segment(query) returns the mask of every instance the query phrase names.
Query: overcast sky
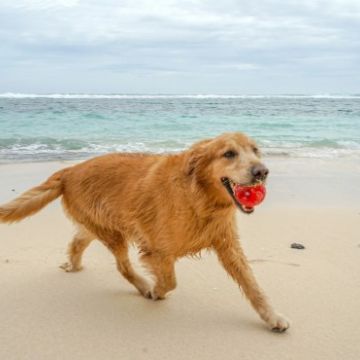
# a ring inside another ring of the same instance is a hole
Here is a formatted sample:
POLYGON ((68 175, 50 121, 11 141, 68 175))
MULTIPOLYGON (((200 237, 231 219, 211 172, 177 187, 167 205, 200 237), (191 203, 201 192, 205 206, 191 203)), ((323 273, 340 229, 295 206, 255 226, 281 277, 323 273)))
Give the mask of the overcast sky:
POLYGON ((360 93, 360 0, 168 0, 0 0, 0 92, 45 93, 205 93, 216 94, 343 93, 360 93))

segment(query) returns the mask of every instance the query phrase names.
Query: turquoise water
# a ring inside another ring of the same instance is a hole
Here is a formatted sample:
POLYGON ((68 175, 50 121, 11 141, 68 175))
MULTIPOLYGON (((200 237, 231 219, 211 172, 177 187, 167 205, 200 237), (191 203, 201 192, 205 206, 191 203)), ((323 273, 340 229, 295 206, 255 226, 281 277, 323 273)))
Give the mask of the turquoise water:
POLYGON ((38 161, 60 159, 78 159, 113 151, 138 151, 169 152, 182 150, 195 141, 229 131, 243 131, 255 138, 267 154, 282 156, 309 157, 330 157, 353 156, 360 157, 360 95, 348 96, 230 96, 203 95, 187 96, 105 95, 39 95, 1 94, 0 99, 0 161, 38 161))

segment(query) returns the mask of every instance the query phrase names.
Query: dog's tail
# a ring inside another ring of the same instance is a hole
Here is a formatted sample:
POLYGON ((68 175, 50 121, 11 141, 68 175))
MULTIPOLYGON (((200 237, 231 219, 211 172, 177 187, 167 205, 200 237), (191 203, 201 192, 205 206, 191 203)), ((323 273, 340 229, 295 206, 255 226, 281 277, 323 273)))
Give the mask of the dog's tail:
POLYGON ((63 175, 67 169, 63 169, 55 173, 46 181, 44 183, 29 190, 24 193, 17 198, 3 205, 0 205, 0 223, 10 223, 19 221, 38 212, 49 203, 54 200, 62 194, 63 186, 62 179, 63 175))

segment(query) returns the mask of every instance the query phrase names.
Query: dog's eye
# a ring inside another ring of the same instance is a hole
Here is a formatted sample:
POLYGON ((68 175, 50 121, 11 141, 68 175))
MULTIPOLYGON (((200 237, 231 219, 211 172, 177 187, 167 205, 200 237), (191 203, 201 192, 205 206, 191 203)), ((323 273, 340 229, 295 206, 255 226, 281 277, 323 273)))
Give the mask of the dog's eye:
POLYGON ((258 155, 260 154, 260 150, 255 146, 253 146, 252 149, 255 154, 258 155))
POLYGON ((223 157, 228 158, 228 159, 236 157, 238 154, 238 153, 232 150, 228 150, 230 151, 226 151, 223 155, 223 157))

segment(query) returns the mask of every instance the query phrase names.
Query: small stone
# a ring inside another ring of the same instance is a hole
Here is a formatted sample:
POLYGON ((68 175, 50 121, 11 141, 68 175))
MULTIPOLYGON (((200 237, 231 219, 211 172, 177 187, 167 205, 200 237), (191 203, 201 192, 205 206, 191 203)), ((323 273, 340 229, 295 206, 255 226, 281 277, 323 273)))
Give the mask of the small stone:
POLYGON ((9 259, 5 259, 5 263, 9 263, 10 262, 9 259))
POLYGON ((12 192, 15 192, 15 189, 11 189, 12 192))
POLYGON ((296 249, 305 249, 305 246, 299 243, 292 243, 291 246, 291 248, 296 249))

